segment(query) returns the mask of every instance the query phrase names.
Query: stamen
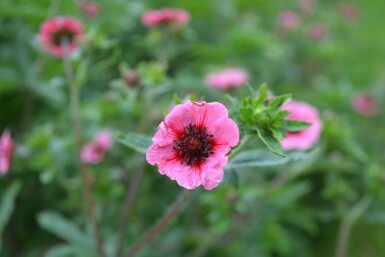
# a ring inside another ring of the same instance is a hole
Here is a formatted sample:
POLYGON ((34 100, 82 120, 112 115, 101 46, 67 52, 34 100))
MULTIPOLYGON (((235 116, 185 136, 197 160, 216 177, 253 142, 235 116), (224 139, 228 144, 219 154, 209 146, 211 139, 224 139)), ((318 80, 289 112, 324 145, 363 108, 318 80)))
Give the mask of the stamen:
POLYGON ((212 134, 209 135, 205 133, 207 132, 207 127, 200 128, 195 125, 190 124, 190 125, 184 127, 183 130, 184 135, 180 135, 180 140, 173 139, 174 145, 173 150, 177 151, 177 155, 181 158, 180 164, 186 163, 189 166, 198 165, 201 163, 206 161, 210 154, 214 154, 214 151, 211 150, 213 146, 212 134))

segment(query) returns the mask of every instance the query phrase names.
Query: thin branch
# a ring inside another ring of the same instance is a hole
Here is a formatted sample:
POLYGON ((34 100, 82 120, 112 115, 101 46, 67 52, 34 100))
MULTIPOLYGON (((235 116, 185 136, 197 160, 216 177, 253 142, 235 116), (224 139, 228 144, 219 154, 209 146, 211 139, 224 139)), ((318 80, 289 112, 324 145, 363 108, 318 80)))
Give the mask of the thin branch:
POLYGON ((352 225, 349 221, 348 219, 344 219, 341 223, 340 227, 339 228, 339 232, 338 236, 336 249, 335 253, 335 257, 346 257, 347 255, 348 245, 351 232, 352 225))
POLYGON ((192 194, 192 190, 184 190, 174 202, 168 209, 164 214, 136 243, 132 246, 130 250, 126 252, 123 256, 126 257, 132 257, 147 244, 158 235, 165 226, 169 222, 171 218, 173 218, 178 211, 182 205, 188 198, 192 194))
POLYGON ((124 238, 127 230, 128 222, 132 204, 139 186, 140 181, 146 165, 146 161, 144 158, 136 170, 126 195, 124 203, 124 207, 120 220, 120 224, 118 233, 117 246, 116 256, 121 256, 122 250, 123 250, 124 238))
POLYGON ((79 168, 82 180, 83 193, 85 197, 86 203, 86 210, 87 216, 91 224, 94 237, 97 249, 100 256, 104 257, 106 256, 103 247, 103 242, 99 230, 94 209, 94 200, 91 192, 92 190, 92 180, 90 175, 85 165, 81 162, 80 155, 82 146, 81 125, 79 114, 79 89, 74 81, 74 77, 71 62, 69 58, 69 51, 68 42, 62 39, 62 46, 64 50, 64 54, 63 58, 66 76, 70 84, 70 103, 71 119, 72 131, 75 142, 76 148, 76 156, 77 164, 79 168))

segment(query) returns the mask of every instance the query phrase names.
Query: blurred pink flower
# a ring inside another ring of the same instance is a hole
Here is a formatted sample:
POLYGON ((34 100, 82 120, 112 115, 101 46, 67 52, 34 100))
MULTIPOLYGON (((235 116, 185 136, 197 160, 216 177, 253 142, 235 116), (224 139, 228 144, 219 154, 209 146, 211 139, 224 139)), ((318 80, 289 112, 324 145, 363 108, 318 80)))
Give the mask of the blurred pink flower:
POLYGON ((323 39, 327 36, 328 32, 326 26, 320 23, 312 23, 308 28, 308 38, 312 40, 318 41, 323 39))
POLYGON ((5 175, 8 171, 10 167, 12 153, 13 151, 13 142, 9 130, 5 130, 0 138, 0 175, 5 175))
POLYGON ((142 16, 141 20, 143 25, 148 27, 152 27, 166 24, 170 24, 183 25, 189 21, 190 19, 190 14, 185 10, 181 9, 163 8, 165 9, 155 10, 150 10, 145 12, 142 16))
POLYGON ((42 43, 45 50, 55 55, 55 56, 62 57, 65 53, 65 49, 63 49, 63 42, 66 42, 68 45, 68 53, 70 54, 74 52, 78 49, 78 41, 84 36, 83 29, 83 24, 78 20, 70 17, 62 16, 58 16, 50 19, 43 22, 40 28, 39 37, 42 43))
POLYGON ((299 26, 300 22, 300 19, 297 13, 293 11, 287 10, 286 11, 282 11, 279 15, 279 24, 280 28, 287 31, 292 30, 299 26))
POLYGON ((239 132, 236 123, 228 117, 228 112, 225 106, 220 103, 214 102, 210 103, 202 102, 193 102, 189 101, 183 104, 176 105, 160 124, 153 138, 153 143, 148 150, 146 156, 147 161, 152 165, 157 165, 161 174, 168 176, 171 180, 175 180, 181 186, 187 189, 194 189, 202 184, 207 191, 215 188, 223 179, 224 174, 223 167, 227 164, 228 160, 227 154, 239 141, 239 132))
POLYGON ((104 157, 105 153, 112 147, 112 143, 111 134, 106 130, 104 130, 100 132, 99 133, 93 141, 87 144, 82 148, 80 158, 81 156, 81 161, 84 163, 95 164, 99 163, 104 157))
POLYGON ((339 11, 340 15, 347 20, 351 21, 355 21, 359 20, 360 16, 360 10, 358 6, 352 3, 345 3, 340 6, 339 11))
POLYGON ((313 13, 315 9, 315 6, 316 4, 314 0, 299 0, 298 3, 299 10, 303 13, 308 15, 313 13))
POLYGON ((282 106, 282 109, 289 111, 290 113, 287 117, 287 119, 304 121, 312 124, 306 129, 300 131, 292 132, 287 132, 285 139, 280 142, 284 150, 296 149, 297 150, 305 150, 311 148, 319 139, 322 128, 322 122, 320 119, 318 111, 315 107, 303 102, 290 101, 290 102, 282 106))
POLYGON ((244 85, 248 82, 249 77, 247 72, 245 70, 237 68, 229 68, 223 70, 211 73, 206 76, 204 80, 207 85, 213 88, 221 90, 228 90, 240 87, 244 85))
POLYGON ((353 108, 356 112, 368 117, 379 115, 378 114, 380 110, 377 102, 370 94, 366 93, 357 93, 357 94, 353 96, 351 100, 351 104, 353 108))
POLYGON ((79 7, 83 13, 86 17, 91 18, 96 17, 100 12, 100 8, 99 4, 96 3, 91 0, 85 0, 79 4, 79 7))

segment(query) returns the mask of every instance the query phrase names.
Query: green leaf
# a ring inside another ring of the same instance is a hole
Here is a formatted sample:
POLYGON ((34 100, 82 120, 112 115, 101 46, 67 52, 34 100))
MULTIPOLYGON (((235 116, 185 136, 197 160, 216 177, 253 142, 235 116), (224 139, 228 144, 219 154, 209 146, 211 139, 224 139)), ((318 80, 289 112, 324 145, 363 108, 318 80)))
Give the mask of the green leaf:
POLYGON ((40 226, 58 237, 72 243, 88 247, 89 247, 93 244, 88 240, 89 236, 85 234, 80 230, 76 224, 66 219, 58 213, 52 212, 43 212, 38 215, 37 220, 40 226))
POLYGON ((66 244, 62 244, 60 245, 54 246, 49 249, 43 256, 44 257, 68 257, 87 256, 96 256, 98 255, 95 249, 92 249, 84 247, 78 245, 66 244))
MULTIPOLYGON (((236 171, 232 169, 230 169, 226 174, 226 176, 225 177, 228 182, 236 188, 240 187, 239 186, 239 177, 236 171)), ((230 165, 226 166, 226 167, 230 167, 228 166, 230 165)))
POLYGON ((258 149, 254 149, 239 153, 235 158, 230 161, 226 168, 234 168, 257 167, 263 167, 281 165, 285 164, 291 160, 288 158, 283 158, 267 150, 258 149))
POLYGON ((290 94, 286 94, 284 95, 278 96, 273 98, 273 99, 269 104, 268 106, 271 111, 274 111, 278 109, 287 99, 291 97, 291 95, 290 94))
POLYGON ((152 139, 148 136, 132 132, 129 132, 124 135, 118 135, 116 139, 117 139, 117 141, 121 143, 127 147, 132 149, 139 153, 146 154, 147 150, 150 146, 152 143, 152 139))
POLYGON ((262 84, 258 93, 258 97, 256 103, 257 107, 264 105, 265 100, 267 96, 267 86, 266 84, 262 84))
POLYGON ((306 122, 297 120, 285 120, 284 130, 292 132, 300 131, 306 129, 310 126, 311 126, 311 123, 306 122))
POLYGON ((257 130, 258 136, 259 136, 263 143, 267 146, 269 150, 278 155, 284 157, 286 156, 283 152, 282 146, 281 145, 273 136, 262 130, 258 129, 257 130))
POLYGON ((69 245, 60 245, 52 248, 45 253, 43 257, 70 257, 78 255, 76 250, 73 246, 69 245))
POLYGON ((14 205, 15 199, 21 187, 21 183, 17 181, 16 181, 7 189, 2 199, 0 207, 0 240, 4 229, 9 220, 14 208, 14 205))

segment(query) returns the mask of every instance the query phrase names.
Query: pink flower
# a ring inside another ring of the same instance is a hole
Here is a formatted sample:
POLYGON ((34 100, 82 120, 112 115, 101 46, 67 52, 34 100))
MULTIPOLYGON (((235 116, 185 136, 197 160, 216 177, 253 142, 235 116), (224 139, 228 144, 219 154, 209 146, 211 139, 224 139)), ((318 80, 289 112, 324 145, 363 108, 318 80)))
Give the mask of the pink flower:
POLYGON ((299 0, 298 2, 298 6, 300 11, 305 14, 311 14, 313 13, 315 8, 315 4, 316 4, 314 0, 299 0))
POLYGON ((142 16, 141 20, 143 25, 148 27, 152 27, 166 24, 183 25, 186 23, 190 20, 190 14, 185 10, 181 9, 163 8, 165 9, 155 10, 150 10, 144 13, 142 16))
POLYGON ((312 40, 317 41, 324 39, 327 35, 328 33, 327 29, 323 24, 319 23, 313 23, 315 24, 311 24, 308 29, 308 38, 312 40))
POLYGON ((39 37, 46 51, 50 52, 56 56, 63 57, 67 50, 69 55, 74 52, 78 49, 78 41, 84 36, 83 29, 83 25, 80 21, 70 17, 55 17, 50 19, 43 22, 40 28, 39 37), (63 44, 67 45, 68 49, 63 49, 63 44))
POLYGON ((99 163, 104 157, 106 151, 110 149, 112 145, 112 141, 110 133, 108 131, 104 130, 99 133, 93 141, 86 145, 82 148, 80 157, 82 162, 84 163, 95 164, 99 163))
POLYGON ((79 6, 79 7, 83 13, 86 17, 91 18, 95 17, 99 14, 100 10, 100 6, 95 2, 88 0, 85 1, 80 3, 79 6))
POLYGON ((224 174, 223 168, 228 162, 228 155, 232 147, 238 144, 239 138, 239 132, 237 126, 233 120, 228 117, 228 112, 225 106, 216 102, 209 103, 203 102, 193 102, 189 101, 183 104, 176 105, 160 124, 153 138, 153 143, 148 150, 146 157, 148 162, 152 165, 157 165, 161 174, 168 176, 171 180, 175 180, 181 186, 187 189, 194 189, 202 184, 207 191, 215 188, 223 179, 224 174))
POLYGON ((248 82, 249 77, 247 72, 245 70, 237 68, 230 68, 211 73, 206 76, 204 80, 205 80, 205 84, 213 88, 221 90, 228 90, 240 87, 244 85, 248 82))
POLYGON ((294 29, 299 26, 300 22, 300 20, 298 14, 292 11, 288 10, 284 11, 279 14, 279 26, 284 30, 289 31, 294 29))
POLYGON ((351 104, 353 108, 356 112, 368 117, 370 117, 378 115, 379 111, 380 110, 377 102, 372 96, 367 93, 359 93, 355 95, 354 95, 351 101, 351 104))
POLYGON ((341 16, 347 20, 352 21, 356 21, 360 19, 360 10, 357 5, 349 3, 350 4, 346 3, 341 5, 339 11, 341 16))
POLYGON ((290 113, 287 117, 287 119, 304 121, 312 124, 306 129, 300 131, 292 132, 287 132, 286 138, 280 142, 284 150, 296 149, 299 150, 304 150, 308 149, 314 145, 319 139, 322 128, 322 122, 320 119, 318 111, 316 108, 306 103, 300 102, 292 101, 282 106, 282 109, 289 111, 290 113))
POLYGON ((8 171, 10 167, 11 158, 13 150, 13 143, 10 132, 7 130, 5 130, 0 138, 0 175, 5 175, 8 171))

